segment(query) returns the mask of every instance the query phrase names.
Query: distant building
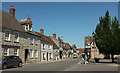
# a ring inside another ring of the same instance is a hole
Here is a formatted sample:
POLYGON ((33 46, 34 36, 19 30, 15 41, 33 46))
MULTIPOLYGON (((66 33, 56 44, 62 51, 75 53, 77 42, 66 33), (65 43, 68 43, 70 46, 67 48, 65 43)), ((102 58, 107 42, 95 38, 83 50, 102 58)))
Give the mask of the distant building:
POLYGON ((68 44, 70 43, 64 42, 63 45, 63 58, 66 59, 64 58, 68 58, 72 57, 73 51, 72 47, 68 44))
POLYGON ((56 37, 56 33, 54 33, 53 36, 49 36, 54 42, 58 47, 55 48, 54 46, 53 52, 53 56, 54 60, 57 60, 62 59, 62 52, 63 54, 62 50, 63 52, 62 44, 61 46, 60 42, 56 37))
POLYGON ((51 38, 45 35, 44 36, 44 31, 41 27, 40 32, 41 33, 35 32, 35 33, 41 36, 41 61, 52 61, 53 59, 53 46, 57 47, 56 46, 56 45, 51 39, 51 38))
POLYGON ((84 39, 85 44, 84 42, 85 50, 84 52, 88 55, 89 60, 90 59, 92 59, 100 57, 99 56, 99 50, 96 45, 95 40, 96 39, 92 36, 85 36, 84 39))

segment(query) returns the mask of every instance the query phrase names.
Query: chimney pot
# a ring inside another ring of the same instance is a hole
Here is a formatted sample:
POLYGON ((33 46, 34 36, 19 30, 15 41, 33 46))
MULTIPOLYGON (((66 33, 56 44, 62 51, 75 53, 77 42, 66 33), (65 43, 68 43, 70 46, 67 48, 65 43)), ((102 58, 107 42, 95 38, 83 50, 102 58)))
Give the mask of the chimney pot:
POLYGON ((11 8, 14 8, 14 5, 11 5, 11 8))
POLYGON ((44 31, 41 27, 40 32, 43 36, 44 35, 44 31))
POLYGON ((9 11, 9 14, 13 15, 14 16, 15 16, 15 12, 14 5, 11 5, 11 7, 9 11))
POLYGON ((54 33, 53 36, 56 40, 56 33, 54 33))

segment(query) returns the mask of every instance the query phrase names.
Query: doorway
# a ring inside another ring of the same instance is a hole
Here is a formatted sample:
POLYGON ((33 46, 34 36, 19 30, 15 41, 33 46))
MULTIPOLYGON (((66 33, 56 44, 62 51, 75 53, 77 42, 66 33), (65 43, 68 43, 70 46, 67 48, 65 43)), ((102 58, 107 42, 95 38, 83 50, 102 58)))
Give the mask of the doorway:
POLYGON ((47 62, 48 60, 48 51, 47 53, 47 62))
POLYGON ((60 59, 62 59, 62 51, 60 51, 60 59))
POLYGON ((28 51, 28 49, 25 49, 25 62, 29 61, 28 60, 29 49, 28 51))

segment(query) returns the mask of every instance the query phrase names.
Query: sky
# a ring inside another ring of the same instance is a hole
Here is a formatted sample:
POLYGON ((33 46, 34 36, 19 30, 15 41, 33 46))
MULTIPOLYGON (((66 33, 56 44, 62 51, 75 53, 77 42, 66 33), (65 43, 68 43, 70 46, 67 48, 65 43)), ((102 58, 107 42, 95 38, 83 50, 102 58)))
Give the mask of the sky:
POLYGON ((2 10, 8 12, 11 5, 14 5, 14 7, 16 10, 16 15, 15 15, 19 22, 22 19, 26 18, 30 18, 32 19, 33 25, 32 27, 34 31, 40 32, 40 29, 43 28, 44 30, 44 34, 48 36, 52 36, 53 33, 56 33, 57 37, 57 38, 62 36, 62 38, 64 42, 68 42, 70 45, 75 44, 76 44, 78 48, 84 48, 84 36, 91 36, 93 31, 94 31, 98 23, 99 25, 99 18, 100 16, 104 16, 106 11, 109 10, 110 16, 113 17, 115 16, 118 17, 118 3, 116 2, 3 2, 2 5, 2 10))

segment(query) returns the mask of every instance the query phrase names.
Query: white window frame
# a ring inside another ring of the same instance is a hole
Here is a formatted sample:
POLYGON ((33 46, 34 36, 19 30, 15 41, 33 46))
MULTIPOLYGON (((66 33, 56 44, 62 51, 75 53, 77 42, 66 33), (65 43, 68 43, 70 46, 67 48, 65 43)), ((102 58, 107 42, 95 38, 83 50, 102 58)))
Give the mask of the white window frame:
POLYGON ((32 49, 30 49, 30 58, 32 59, 34 56, 34 50, 32 49))
POLYGON ((45 61, 46 60, 45 55, 45 53, 43 53, 43 60, 45 61))
POLYGON ((45 50, 45 44, 43 44, 43 50, 45 50))
POLYGON ((33 44, 33 39, 34 38, 30 37, 30 44, 33 44))
POLYGON ((38 42, 38 39, 35 39, 35 43, 37 46, 38 42))
POLYGON ((10 30, 5 29, 4 34, 5 34, 4 39, 5 37, 5 40, 10 41, 10 30), (6 32, 7 30, 9 32, 8 39, 6 39, 6 32))
POLYGON ((19 42, 19 33, 18 33, 19 32, 14 32, 14 38, 15 42, 19 42), (17 40, 15 40, 15 34, 17 33, 18 34, 17 40))
POLYGON ((9 49, 7 48, 4 48, 3 51, 3 55, 6 56, 10 55, 9 54, 9 49), (7 50, 5 53, 5 49, 7 50), (5 54, 6 54, 7 55, 5 55, 5 54))
POLYGON ((36 50, 34 51, 35 55, 34 54, 35 58, 38 58, 38 50, 36 50))
POLYGON ((18 50, 16 49, 14 49, 14 55, 17 56, 18 56, 18 50), (16 51, 15 52, 15 50, 16 50, 16 51))

